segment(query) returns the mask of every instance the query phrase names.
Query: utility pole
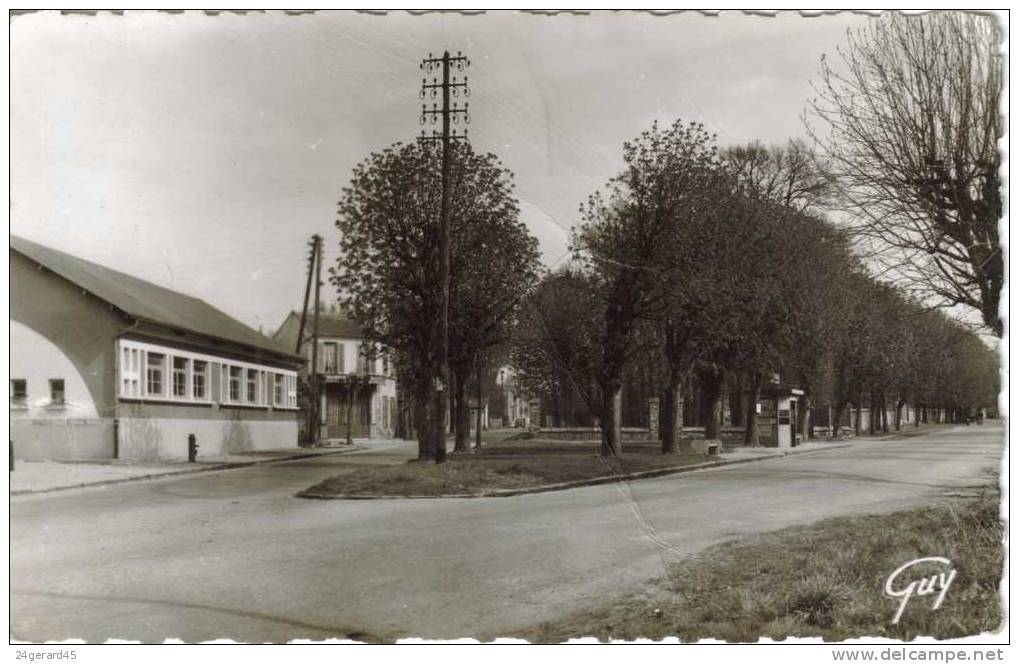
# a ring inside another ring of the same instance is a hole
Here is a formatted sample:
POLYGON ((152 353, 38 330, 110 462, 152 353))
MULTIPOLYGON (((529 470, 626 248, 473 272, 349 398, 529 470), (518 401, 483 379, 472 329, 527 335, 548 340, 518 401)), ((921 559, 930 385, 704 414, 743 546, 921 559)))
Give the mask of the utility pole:
POLYGON ((313 238, 317 248, 315 283, 315 289, 314 293, 315 303, 312 334, 313 402, 312 412, 314 417, 313 425, 311 429, 311 442, 313 446, 319 443, 321 392, 321 385, 318 361, 319 333, 319 320, 321 304, 320 296, 322 257, 322 237, 316 234, 313 238))
POLYGON ((300 324, 298 334, 296 352, 300 354, 305 343, 309 341, 305 334, 307 323, 310 296, 314 285, 314 307, 312 320, 311 347, 311 362, 308 373, 311 396, 308 415, 308 445, 312 446, 317 445, 319 430, 321 391, 318 368, 318 337, 319 323, 322 255, 322 237, 316 234, 312 236, 308 267, 308 275, 300 324))
POLYGON ((312 288, 312 281, 314 273, 314 269, 317 253, 317 243, 315 239, 315 235, 309 244, 310 250, 308 260, 307 280, 303 303, 302 313, 296 343, 295 353, 301 354, 303 345, 307 341, 304 336, 310 296, 312 288))
POLYGON ((446 436, 447 395, 449 390, 448 343, 450 285, 449 281, 450 263, 450 146, 451 140, 467 140, 466 129, 459 135, 450 131, 450 123, 469 122, 469 106, 466 101, 461 109, 456 102, 450 104, 450 96, 469 96, 467 77, 460 81, 450 77, 451 66, 462 72, 470 63, 469 59, 458 51, 456 56, 451 56, 446 50, 441 58, 428 57, 421 62, 420 69, 430 73, 441 67, 442 73, 441 83, 433 76, 431 84, 423 77, 419 98, 430 97, 434 100, 441 90, 442 108, 434 101, 430 110, 423 103, 420 119, 422 125, 428 122, 434 124, 441 118, 442 134, 433 130, 431 136, 426 136, 423 130, 420 138, 422 142, 441 141, 441 182, 442 190, 439 226, 440 282, 439 314, 437 318, 436 342, 439 348, 438 375, 434 393, 434 411, 435 421, 434 454, 436 463, 444 462, 446 454, 445 444, 446 436))

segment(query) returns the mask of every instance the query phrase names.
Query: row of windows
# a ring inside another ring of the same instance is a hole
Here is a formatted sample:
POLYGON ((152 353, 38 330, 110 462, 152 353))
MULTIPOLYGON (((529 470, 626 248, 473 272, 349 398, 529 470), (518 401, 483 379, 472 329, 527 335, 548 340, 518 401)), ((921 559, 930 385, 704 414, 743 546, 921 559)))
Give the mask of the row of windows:
POLYGON ((269 406, 292 409, 296 407, 296 373, 263 366, 223 361, 213 357, 131 341, 119 341, 119 396, 129 398, 206 403, 212 403, 212 366, 219 365, 220 376, 220 401, 236 405, 269 406))
POLYGON ((221 369, 223 378, 221 400, 226 403, 261 406, 271 405, 278 408, 296 408, 296 374, 223 364, 221 369))
MULTIPOLYGON (((10 384, 10 400, 13 405, 22 406, 26 405, 28 389, 27 379, 11 379, 10 384)), ((50 405, 64 405, 65 401, 65 388, 64 379, 49 379, 49 383, 50 405)))
POLYGON ((120 350, 120 396, 131 398, 166 398, 171 397, 178 400, 209 401, 209 392, 208 387, 210 368, 208 361, 185 356, 174 355, 130 346, 122 346, 120 350), (144 373, 140 370, 144 365, 144 373))
MULTIPOLYGON (((322 341, 320 345, 319 369, 321 373, 332 374, 343 374, 348 372, 345 366, 345 346, 344 342, 322 341)), ((357 372, 362 374, 375 373, 379 368, 374 359, 370 362, 365 353, 365 344, 358 344, 357 372)), ((388 354, 381 353, 381 376, 392 377, 392 368, 388 354)))

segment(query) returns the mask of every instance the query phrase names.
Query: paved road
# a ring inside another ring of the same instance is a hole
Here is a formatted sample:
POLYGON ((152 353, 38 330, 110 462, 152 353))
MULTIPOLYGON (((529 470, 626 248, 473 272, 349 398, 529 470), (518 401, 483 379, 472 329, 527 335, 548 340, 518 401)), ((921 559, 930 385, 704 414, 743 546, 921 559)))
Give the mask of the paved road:
POLYGON ((293 493, 353 463, 401 462, 411 450, 395 446, 362 454, 323 458, 13 500, 11 506, 11 637, 36 641, 71 638, 198 641, 220 637, 246 641, 281 641, 298 638, 493 637, 638 588, 661 572, 664 564, 726 539, 845 514, 880 512, 941 500, 987 482, 999 464, 1003 435, 1000 424, 989 423, 900 440, 857 442, 851 447, 623 484, 509 498, 428 500, 311 501, 292 498, 293 493))

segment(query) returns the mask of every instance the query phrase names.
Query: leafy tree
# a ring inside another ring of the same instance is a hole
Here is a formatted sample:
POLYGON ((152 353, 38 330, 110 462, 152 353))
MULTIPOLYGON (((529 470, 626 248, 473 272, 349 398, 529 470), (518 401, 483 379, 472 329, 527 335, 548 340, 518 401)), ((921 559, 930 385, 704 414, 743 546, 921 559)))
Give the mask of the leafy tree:
POLYGON ((674 244, 666 284, 668 289, 659 318, 662 324, 663 353, 668 371, 663 402, 662 452, 668 454, 677 452, 683 425, 684 388, 696 371, 702 388, 702 419, 707 421, 707 435, 717 437, 715 430, 726 349, 731 346, 737 333, 734 318, 738 311, 734 304, 740 296, 741 261, 747 260, 743 231, 738 225, 744 218, 739 209, 733 209, 730 184, 716 164, 711 164, 702 186, 710 196, 677 220, 676 239, 674 244))
POLYGON ((868 250, 883 272, 900 280, 908 289, 948 305, 962 304, 979 311, 986 326, 999 338, 1004 330, 998 312, 1004 270, 997 226, 1002 215, 999 171, 1001 164, 997 143, 1002 133, 999 103, 1002 87, 1001 33, 992 17, 959 12, 932 12, 914 17, 888 13, 873 20, 866 29, 849 33, 845 47, 837 50, 841 60, 833 65, 823 58, 817 92, 809 113, 823 128, 811 131, 823 149, 839 195, 833 206, 844 211, 861 246, 868 250))
POLYGON ((601 357, 596 376, 601 398, 600 417, 603 457, 621 453, 621 393, 624 369, 635 351, 632 336, 636 320, 661 317, 665 307, 664 301, 676 257, 675 247, 681 232, 681 219, 694 216, 709 207, 717 163, 717 152, 713 137, 700 124, 680 122, 663 130, 657 124, 623 146, 624 170, 608 183, 606 194, 595 193, 581 209, 582 221, 574 235, 574 246, 595 277, 605 305, 602 325, 601 357))
POLYGON ((597 284, 581 270, 567 266, 544 277, 525 301, 512 340, 512 363, 517 373, 517 379, 528 393, 541 397, 543 403, 560 425, 578 424, 577 405, 581 406, 581 419, 600 413, 600 395, 597 385, 597 369, 601 359, 601 335, 604 305, 597 290, 597 284))
MULTIPOLYGON (((862 273, 852 275, 843 308, 847 332, 836 335, 833 347, 834 367, 831 389, 835 403, 834 426, 841 427, 848 403, 871 410, 869 433, 890 430, 887 414, 890 405, 894 414, 893 427, 900 428, 903 409, 910 402, 917 409, 915 424, 927 419, 928 409, 948 410, 956 420, 963 413, 979 407, 993 407, 998 383, 996 354, 973 331, 942 313, 911 300, 899 289, 875 282, 862 273)), ((858 417, 855 432, 861 433, 858 417)))
MULTIPOLYGON (((830 302, 830 284, 816 274, 820 265, 833 269, 844 256, 835 254, 835 234, 829 225, 811 214, 830 193, 830 181, 817 167, 813 156, 803 142, 791 141, 785 146, 764 146, 757 142, 726 148, 722 154, 740 214, 735 217, 744 228, 731 239, 738 244, 728 250, 729 269, 738 271, 735 295, 728 303, 737 316, 731 323, 730 342, 722 350, 716 364, 728 366, 745 375, 748 388, 744 441, 757 443, 756 404, 766 374, 791 368, 801 383, 817 371, 824 356, 822 324, 831 320, 831 311, 822 311, 821 303, 830 302)), ((717 401, 717 378, 708 395, 717 401)), ((711 414, 712 431, 716 426, 718 404, 711 414)))
POLYGON ((819 393, 830 398, 830 391, 825 389, 836 345, 843 336, 852 332, 845 324, 844 308, 852 274, 863 269, 850 251, 848 239, 842 231, 821 219, 806 215, 793 215, 789 220, 789 232, 797 245, 796 260, 789 261, 787 268, 792 286, 789 300, 783 305, 791 312, 788 344, 783 350, 778 369, 781 374, 791 376, 793 382, 805 392, 797 412, 797 430, 813 436, 807 420, 811 406, 819 393))
POLYGON ((467 422, 466 389, 472 375, 478 372, 488 350, 507 341, 522 300, 535 287, 539 272, 538 243, 520 219, 517 203, 512 194, 511 174, 492 165, 487 178, 471 178, 461 171, 465 168, 477 168, 476 164, 454 159, 452 170, 452 197, 463 202, 452 218, 451 233, 449 360, 454 386, 454 410, 455 450, 466 450, 467 422))
MULTIPOLYGON (((397 144, 373 154, 357 166, 339 202, 337 225, 341 235, 337 264, 330 270, 342 304, 364 325, 370 338, 395 352, 400 359, 401 382, 411 395, 421 458, 444 459, 446 442, 440 439, 438 424, 447 414, 435 412, 433 394, 440 372, 435 322, 440 298, 438 222, 441 195, 440 152, 429 144, 397 144)), ((514 315, 519 292, 527 290, 536 268, 537 244, 520 221, 508 170, 503 169, 494 155, 475 153, 467 144, 456 144, 452 155, 451 186, 450 359, 459 362, 501 337, 503 323, 514 315)))

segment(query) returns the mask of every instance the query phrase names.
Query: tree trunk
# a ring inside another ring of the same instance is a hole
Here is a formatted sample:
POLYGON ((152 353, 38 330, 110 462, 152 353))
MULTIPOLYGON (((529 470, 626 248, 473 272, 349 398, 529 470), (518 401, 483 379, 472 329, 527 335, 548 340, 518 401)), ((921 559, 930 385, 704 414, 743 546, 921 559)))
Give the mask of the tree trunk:
POLYGON ((476 390, 477 402, 476 433, 475 448, 480 448, 482 445, 482 424, 483 420, 482 409, 483 385, 483 368, 479 357, 477 365, 477 392, 476 390))
POLYGON ((896 404, 895 419, 894 425, 895 431, 901 431, 901 425, 903 409, 906 404, 905 400, 900 398, 896 404))
POLYGON ((454 385, 453 405, 454 445, 454 451, 461 452, 467 450, 467 440, 469 429, 469 415, 467 411, 466 402, 465 372, 462 367, 450 372, 454 385))
POLYGON ((887 434, 889 431, 887 405, 887 400, 884 391, 879 394, 881 417, 881 428, 882 432, 887 434))
POLYGON ((396 438, 404 440, 411 440, 415 435, 413 426, 410 403, 407 397, 409 391, 406 385, 401 383, 403 390, 398 387, 396 402, 396 429, 394 433, 396 438))
POLYGON ((451 388, 448 368, 438 369, 433 370, 432 376, 439 378, 437 382, 429 385, 430 397, 430 403, 428 409, 428 420, 431 432, 431 458, 437 464, 445 463, 447 454, 446 441, 449 430, 449 424, 447 420, 450 416, 452 398, 450 394, 451 388), (443 391, 440 395, 438 388, 443 391))
POLYGON ((622 388, 618 382, 602 384, 601 429, 601 457, 618 457, 622 452, 621 444, 622 396, 622 388))
POLYGON ((757 403, 759 398, 763 380, 762 375, 758 372, 752 372, 749 378, 748 394, 746 399, 744 440, 744 444, 757 446, 759 443, 759 433, 757 429, 757 403))
POLYGON ((884 401, 879 392, 876 397, 872 397, 872 413, 876 413, 875 433, 880 434, 883 432, 884 418, 884 401))
POLYGON ((347 422, 346 431, 346 440, 347 444, 352 445, 352 423, 353 407, 355 396, 354 391, 355 389, 353 385, 348 385, 346 392, 347 396, 346 411, 346 418, 347 422))
POLYGON ((807 425, 810 406, 810 394, 806 389, 797 409, 797 416, 796 431, 808 439, 813 437, 807 433, 807 425))
POLYGON ((679 452, 683 423, 683 406, 682 389, 684 378, 682 372, 675 370, 670 370, 670 380, 666 390, 665 409, 663 414, 666 425, 662 427, 662 454, 675 454, 679 452))
POLYGON ((879 418, 877 413, 876 402, 876 398, 873 390, 870 395, 869 404, 869 410, 868 433, 870 435, 875 435, 878 431, 879 418))
POLYGON ((447 455, 447 449, 446 442, 450 427, 447 419, 450 414, 449 402, 450 401, 448 393, 444 397, 445 408, 440 408, 437 402, 432 413, 434 436, 433 441, 434 459, 437 464, 444 463, 447 455))
POLYGON ((854 401, 853 405, 855 409, 854 432, 856 436, 860 436, 862 425, 862 391, 857 391, 857 395, 854 401))
POLYGON ((667 384, 665 389, 659 396, 660 409, 659 414, 659 442, 664 443, 667 439, 672 426, 670 420, 670 391, 667 384))
POLYGON ((562 417, 562 398, 564 394, 561 381, 556 387, 556 389, 551 390, 552 399, 551 400, 551 406, 553 422, 561 421, 562 417))
POLYGON ((744 422, 743 376, 743 374, 738 374, 729 392, 729 396, 728 400, 730 409, 731 425, 734 427, 742 426, 744 422))
POLYGON ((836 439, 838 438, 841 432, 841 426, 842 420, 846 407, 846 403, 843 401, 836 402, 834 413, 830 422, 829 421, 831 438, 836 439))
POLYGON ((704 423, 706 440, 716 440, 719 436, 721 413, 721 400, 724 375, 722 371, 704 371, 701 376, 701 391, 702 395, 701 410, 701 417, 704 423))
POLYGON ((434 402, 428 385, 415 389, 415 397, 413 407, 414 426, 416 430, 418 442, 418 458, 431 460, 435 459, 435 439, 436 429, 433 416, 434 402))

